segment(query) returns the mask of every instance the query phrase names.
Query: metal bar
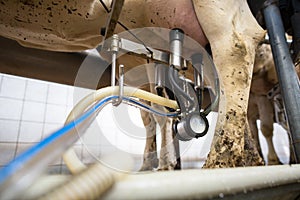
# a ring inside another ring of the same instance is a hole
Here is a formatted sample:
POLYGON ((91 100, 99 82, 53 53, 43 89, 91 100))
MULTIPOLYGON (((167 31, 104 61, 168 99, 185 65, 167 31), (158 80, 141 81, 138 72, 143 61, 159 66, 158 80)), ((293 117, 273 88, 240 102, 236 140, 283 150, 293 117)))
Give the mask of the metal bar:
POLYGON ((108 38, 112 36, 114 33, 116 26, 118 22, 119 17, 124 3, 124 0, 114 0, 113 2, 112 9, 109 16, 107 25, 105 30, 105 34, 103 40, 104 41, 108 38))
POLYGON ((275 166, 244 167, 236 168, 210 169, 202 169, 175 171, 161 171, 154 173, 145 173, 129 175, 125 178, 117 182, 112 189, 108 191, 102 199, 225 199, 278 199, 296 199, 300 192, 300 165, 279 165, 275 166), (166 188, 173 188, 171 190, 166 188))
POLYGON ((112 62, 111 67, 112 65, 111 72, 111 86, 115 86, 115 82, 116 74, 115 76, 116 72, 116 62, 117 54, 118 53, 114 52, 112 54, 112 62))
POLYGON ((146 59, 151 59, 155 61, 161 62, 167 64, 169 63, 169 54, 165 52, 161 51, 148 47, 152 52, 152 54, 151 55, 147 49, 145 49, 144 45, 131 41, 126 39, 120 38, 120 44, 119 50, 129 54, 145 58, 146 59))
POLYGON ((270 38, 272 51, 275 63, 275 65, 280 86, 288 122, 296 158, 296 162, 299 163, 300 159, 300 98, 300 87, 299 80, 296 73, 288 48, 287 41, 286 43, 285 33, 279 9, 275 4, 269 1, 265 1, 265 7, 263 11, 267 29, 270 38))
MULTIPOLYGON (((119 17, 124 3, 124 0, 114 0, 112 4, 112 8, 109 15, 105 29, 105 33, 102 41, 103 45, 102 46, 102 50, 107 51, 105 50, 110 50, 110 42, 108 39, 113 36, 116 26, 118 22, 119 17)), ((102 52, 103 54, 103 51, 102 52)))

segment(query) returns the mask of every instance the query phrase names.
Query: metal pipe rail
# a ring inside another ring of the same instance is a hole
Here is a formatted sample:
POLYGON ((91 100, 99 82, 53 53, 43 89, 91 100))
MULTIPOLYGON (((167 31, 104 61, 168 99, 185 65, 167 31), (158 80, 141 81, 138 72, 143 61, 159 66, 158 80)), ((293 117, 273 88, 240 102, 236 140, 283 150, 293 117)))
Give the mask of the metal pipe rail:
POLYGON ((263 199, 281 200, 286 199, 298 199, 300 192, 300 165, 279 165, 275 166, 243 167, 236 168, 191 170, 174 171, 146 172, 142 174, 134 174, 130 175, 116 183, 112 189, 108 191, 102 199, 189 199, 263 199))
POLYGON ((279 9, 274 3, 274 1, 269 0, 265 2, 265 7, 263 11, 266 25, 270 39, 271 46, 280 87, 286 112, 287 118, 292 140, 295 153, 296 162, 299 163, 300 161, 300 85, 298 77, 296 73, 295 69, 288 47, 285 36, 285 33, 279 9))

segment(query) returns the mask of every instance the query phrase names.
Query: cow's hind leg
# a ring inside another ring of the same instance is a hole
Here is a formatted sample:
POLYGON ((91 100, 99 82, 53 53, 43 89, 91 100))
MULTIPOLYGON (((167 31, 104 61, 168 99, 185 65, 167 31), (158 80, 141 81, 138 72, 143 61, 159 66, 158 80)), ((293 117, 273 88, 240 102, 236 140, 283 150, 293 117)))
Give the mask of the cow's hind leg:
POLYGON ((276 153, 272 139, 273 137, 273 123, 272 125, 263 123, 261 123, 261 129, 262 133, 266 139, 268 147, 268 165, 273 165, 280 164, 279 160, 276 153))
POLYGON ((141 115, 144 125, 146 129, 146 143, 143 158, 143 162, 142 166, 140 170, 141 171, 153 170, 153 169, 158 167, 157 149, 156 140, 156 123, 154 119, 153 115, 145 111, 141 110, 141 115))
POLYGON ((274 115, 274 111, 273 106, 269 99, 265 96, 257 96, 259 109, 259 113, 261 122, 261 131, 264 136, 266 139, 268 147, 268 165, 273 165, 280 164, 280 162, 278 158, 274 147, 273 140, 273 131, 274 115))
POLYGON ((173 127, 173 119, 164 117, 155 116, 156 119, 160 126, 161 130, 161 146, 159 162, 158 170, 171 170, 180 168, 180 162, 178 162, 179 156, 179 144, 178 140, 174 137, 173 130, 172 125, 173 127))
POLYGON ((193 0, 195 10, 199 21, 210 43, 214 59, 214 63, 217 69, 221 85, 219 108, 219 114, 211 149, 204 167, 209 168, 234 167, 249 165, 257 165, 262 163, 262 160, 255 149, 246 149, 251 146, 246 144, 245 139, 249 139, 244 136, 247 128, 246 124, 247 116, 246 114, 255 53, 255 50, 258 43, 264 36, 264 31, 258 24, 252 14, 247 4, 246 0, 240 1, 221 1, 193 0), (215 16, 208 19, 207 21, 207 16, 215 16), (245 158, 251 158, 251 161, 245 158))
POLYGON ((259 154, 263 159, 263 156, 259 141, 259 134, 258 128, 256 122, 258 118, 259 120, 259 114, 258 107, 256 101, 256 95, 252 93, 250 93, 249 99, 248 110, 247 115, 250 129, 251 133, 252 136, 257 149, 259 154))

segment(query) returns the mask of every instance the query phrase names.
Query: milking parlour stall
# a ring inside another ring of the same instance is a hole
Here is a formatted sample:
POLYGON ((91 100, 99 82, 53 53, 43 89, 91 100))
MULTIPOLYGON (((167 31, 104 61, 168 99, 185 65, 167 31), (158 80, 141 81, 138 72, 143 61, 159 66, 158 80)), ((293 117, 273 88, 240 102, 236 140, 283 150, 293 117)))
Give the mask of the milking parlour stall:
POLYGON ((0 152, 0 199, 253 199, 300 199, 300 86, 299 82, 300 38, 300 0, 230 0, 226 1, 192 0, 85 0, 0 0, 0 152))

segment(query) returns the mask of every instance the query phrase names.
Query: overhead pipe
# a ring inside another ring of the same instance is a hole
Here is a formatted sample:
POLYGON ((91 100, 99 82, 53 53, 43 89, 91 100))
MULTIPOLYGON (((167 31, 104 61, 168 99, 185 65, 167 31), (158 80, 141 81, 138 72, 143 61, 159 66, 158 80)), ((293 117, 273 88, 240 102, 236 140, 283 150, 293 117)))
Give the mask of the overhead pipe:
POLYGON ((279 9, 276 4, 278 1, 270 0, 265 1, 263 11, 265 22, 269 36, 276 69, 284 105, 292 140, 292 144, 294 149, 296 161, 298 164, 300 161, 300 88, 299 79, 296 73, 294 65, 289 51, 287 42, 286 41, 284 28, 281 17, 279 9))

